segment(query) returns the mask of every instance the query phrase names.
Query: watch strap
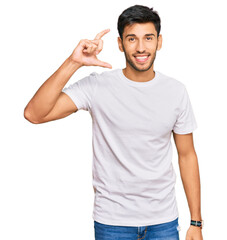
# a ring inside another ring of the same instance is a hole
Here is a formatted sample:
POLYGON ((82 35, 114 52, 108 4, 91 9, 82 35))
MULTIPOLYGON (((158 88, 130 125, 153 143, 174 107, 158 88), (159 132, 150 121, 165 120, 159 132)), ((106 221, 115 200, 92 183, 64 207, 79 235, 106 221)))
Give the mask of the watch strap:
POLYGON ((199 221, 191 220, 191 225, 196 226, 202 228, 203 228, 204 222, 203 220, 199 221))

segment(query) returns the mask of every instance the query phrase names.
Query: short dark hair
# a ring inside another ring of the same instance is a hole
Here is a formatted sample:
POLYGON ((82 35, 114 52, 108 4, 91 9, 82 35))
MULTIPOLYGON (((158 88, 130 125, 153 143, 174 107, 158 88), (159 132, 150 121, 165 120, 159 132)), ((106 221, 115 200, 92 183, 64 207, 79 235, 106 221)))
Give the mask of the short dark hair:
POLYGON ((119 17, 118 20, 117 26, 119 34, 121 39, 123 39, 123 35, 124 29, 126 26, 131 25, 135 23, 143 23, 152 22, 154 25, 157 32, 157 36, 158 38, 161 28, 161 20, 158 14, 158 12, 153 10, 153 8, 150 8, 146 6, 138 5, 134 5, 124 10, 119 17))

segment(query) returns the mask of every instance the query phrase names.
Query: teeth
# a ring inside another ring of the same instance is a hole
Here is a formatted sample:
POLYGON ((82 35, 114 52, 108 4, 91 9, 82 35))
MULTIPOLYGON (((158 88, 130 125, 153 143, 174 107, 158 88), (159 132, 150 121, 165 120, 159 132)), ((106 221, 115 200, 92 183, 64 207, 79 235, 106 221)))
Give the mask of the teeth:
POLYGON ((145 56, 141 57, 135 57, 138 59, 144 59, 148 57, 149 56, 145 56))

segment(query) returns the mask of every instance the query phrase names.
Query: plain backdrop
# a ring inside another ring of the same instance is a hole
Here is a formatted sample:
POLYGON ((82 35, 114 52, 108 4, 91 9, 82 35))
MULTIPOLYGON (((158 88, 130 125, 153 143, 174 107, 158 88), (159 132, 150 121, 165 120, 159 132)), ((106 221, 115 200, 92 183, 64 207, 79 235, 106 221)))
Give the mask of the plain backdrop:
MULTIPOLYGON (((117 43, 117 19, 124 9, 136 4, 154 7, 161 17, 161 33, 163 37, 163 48, 157 53, 154 69, 177 79, 186 85, 197 121, 198 127, 193 133, 195 147, 199 162, 201 182, 202 216, 205 223, 203 234, 205 240, 224 239, 226 234, 226 181, 227 143, 226 145, 227 125, 226 105, 227 101, 226 69, 227 40, 225 24, 227 20, 224 2, 219 0, 213 1, 151 0, 97 1, 45 0, 33 1, 23 0, 19 1, 11 0, 0 3, 1 38, 0 51, 0 69, 1 91, 0 95, 1 123, 0 135, 1 139, 0 164, 0 240, 53 240, 94 239, 94 223, 92 217, 94 198, 92 183, 92 120, 89 112, 82 110, 63 119, 36 125, 29 122, 24 118, 24 108, 43 82, 56 71, 77 45, 82 38, 93 39, 97 33, 107 28, 112 30, 103 37, 104 43, 103 51, 99 55, 99 59, 110 63, 114 68, 125 68, 124 54, 119 51, 117 43)), ((176 190, 179 212, 180 238, 184 239, 190 223, 190 214, 180 175, 175 145, 172 138, 174 148, 173 161, 174 168, 177 175, 176 190)), ((99 67, 85 67, 78 70, 69 81, 66 86, 95 71, 100 72, 109 70, 99 67)))

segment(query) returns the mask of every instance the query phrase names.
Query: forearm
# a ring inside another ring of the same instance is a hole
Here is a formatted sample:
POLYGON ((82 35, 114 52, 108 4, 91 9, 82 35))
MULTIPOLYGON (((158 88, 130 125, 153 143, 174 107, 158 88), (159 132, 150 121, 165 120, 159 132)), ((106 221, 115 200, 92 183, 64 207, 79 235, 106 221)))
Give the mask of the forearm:
POLYGON ((201 198, 200 179, 199 168, 197 156, 195 152, 192 153, 187 155, 183 157, 179 157, 179 164, 181 177, 183 185, 187 199, 190 211, 192 221, 193 220, 200 220, 202 219, 201 212, 201 198))
POLYGON ((39 119, 47 115, 51 110, 54 106, 62 90, 73 74, 78 70, 80 66, 77 64, 71 61, 68 57, 64 62, 58 69, 58 70, 49 77, 41 86, 37 91, 28 104, 25 109, 25 112, 31 116, 32 114, 32 118, 39 119))

